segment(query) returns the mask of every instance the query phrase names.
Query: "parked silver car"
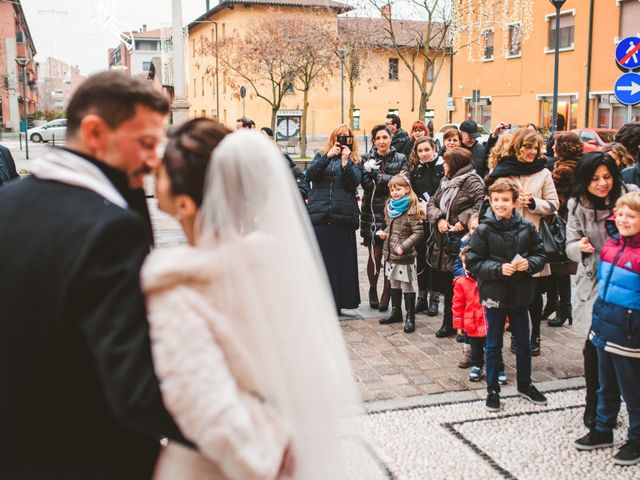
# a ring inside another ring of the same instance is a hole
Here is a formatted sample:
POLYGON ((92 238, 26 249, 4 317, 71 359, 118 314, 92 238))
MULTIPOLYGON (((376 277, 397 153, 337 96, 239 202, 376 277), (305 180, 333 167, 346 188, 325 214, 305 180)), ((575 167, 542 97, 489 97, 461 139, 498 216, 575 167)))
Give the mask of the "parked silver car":
POLYGON ((55 137, 55 141, 64 141, 66 138, 67 120, 64 118, 50 121, 41 126, 28 129, 27 135, 30 140, 35 143, 52 141, 55 137))

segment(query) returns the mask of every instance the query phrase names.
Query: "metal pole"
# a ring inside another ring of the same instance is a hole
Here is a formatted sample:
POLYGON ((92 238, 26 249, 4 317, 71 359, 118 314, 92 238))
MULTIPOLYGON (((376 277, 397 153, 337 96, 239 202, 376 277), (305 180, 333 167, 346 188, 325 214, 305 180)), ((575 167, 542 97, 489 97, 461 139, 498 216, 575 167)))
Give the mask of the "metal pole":
POLYGON ((23 80, 23 110, 24 114, 25 136, 25 147, 26 159, 29 160, 28 135, 28 131, 27 108, 26 85, 26 65, 22 66, 23 80))
POLYGON ((590 0, 589 23, 588 42, 587 65, 587 80, 586 84, 585 107, 585 113, 584 126, 585 128, 589 127, 590 101, 590 88, 591 74, 593 30, 594 8, 594 0, 590 0))
POLYGON ((551 134, 556 133, 557 129, 557 114, 558 92, 559 62, 559 39, 560 17, 560 9, 564 3, 564 1, 561 2, 552 0, 552 4, 554 5, 556 10, 555 25, 555 34, 554 36, 555 40, 554 51, 555 49, 554 58, 554 83, 553 98, 552 115, 551 134))
POLYGON ((344 52, 340 52, 341 68, 341 124, 344 124, 344 52))

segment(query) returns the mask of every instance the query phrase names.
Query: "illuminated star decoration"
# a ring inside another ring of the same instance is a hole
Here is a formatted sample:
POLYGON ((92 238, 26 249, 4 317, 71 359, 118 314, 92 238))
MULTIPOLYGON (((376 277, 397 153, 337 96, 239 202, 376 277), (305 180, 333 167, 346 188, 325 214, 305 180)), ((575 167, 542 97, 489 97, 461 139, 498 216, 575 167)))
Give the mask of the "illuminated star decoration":
POLYGON ((95 7, 95 12, 90 22, 102 29, 111 32, 119 41, 123 41, 129 50, 133 47, 133 36, 132 29, 123 21, 117 18, 115 14, 118 7, 118 0, 97 0, 95 7))

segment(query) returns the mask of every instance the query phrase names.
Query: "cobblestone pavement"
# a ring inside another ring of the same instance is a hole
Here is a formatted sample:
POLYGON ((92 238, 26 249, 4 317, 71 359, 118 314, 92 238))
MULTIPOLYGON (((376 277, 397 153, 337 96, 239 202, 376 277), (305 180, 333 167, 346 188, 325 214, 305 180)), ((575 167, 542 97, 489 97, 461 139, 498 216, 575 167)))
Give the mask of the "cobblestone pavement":
MULTIPOLYGON (((468 370, 458 368, 457 364, 461 356, 461 345, 455 342, 455 338, 437 339, 434 334, 441 324, 443 316, 429 317, 424 314, 417 314, 417 331, 412 334, 405 334, 400 324, 384 326, 378 324, 378 320, 384 313, 369 308, 367 300, 368 283, 366 273, 367 250, 359 245, 360 285, 363 302, 358 310, 344 311, 341 324, 347 342, 355 373, 366 401, 387 400, 436 393, 482 389, 486 386, 483 382, 472 383, 467 380, 468 370)), ((582 348, 584 341, 582 336, 568 327, 554 328, 543 326, 542 335, 542 355, 533 359, 533 381, 538 382, 576 377, 582 374, 582 348)), ((184 241, 180 228, 173 220, 157 210, 155 200, 150 200, 150 207, 156 230, 158 246, 176 245, 184 241)), ((506 347, 503 352, 508 377, 515 378, 515 357, 506 347)), ((383 282, 380 278, 380 291, 383 282)))
MULTIPOLYGON (((640 466, 618 467, 611 460, 617 449, 607 448, 592 452, 578 452, 571 443, 585 432, 581 419, 584 403, 584 382, 582 376, 582 336, 568 327, 556 328, 542 327, 542 355, 533 359, 533 380, 541 390, 547 393, 549 404, 544 407, 535 406, 519 397, 514 385, 515 359, 507 347, 503 354, 510 382, 502 391, 502 411, 488 414, 484 405, 485 382, 472 383, 467 380, 468 371, 456 367, 462 351, 454 338, 438 339, 433 334, 441 324, 441 315, 432 318, 419 313, 417 332, 404 335, 400 325, 380 326, 377 321, 383 314, 363 303, 360 309, 346 312, 340 319, 358 382, 367 405, 369 436, 365 477, 372 480, 383 479, 413 480, 434 479, 599 479, 608 478, 625 479, 640 478, 640 466)), ((155 200, 149 202, 159 247, 175 245, 185 242, 179 226, 156 208, 155 200)), ((367 251, 359 246, 360 280, 363 300, 368 289, 365 269, 367 251)), ((617 447, 624 443, 628 424, 626 412, 622 412, 614 440, 617 447)))

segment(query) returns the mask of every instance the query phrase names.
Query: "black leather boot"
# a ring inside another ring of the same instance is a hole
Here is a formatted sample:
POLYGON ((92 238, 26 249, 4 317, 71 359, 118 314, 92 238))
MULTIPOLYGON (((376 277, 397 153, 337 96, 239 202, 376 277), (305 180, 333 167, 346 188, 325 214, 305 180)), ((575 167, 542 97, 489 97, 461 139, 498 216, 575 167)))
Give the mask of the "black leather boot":
POLYGON ((372 285, 374 286, 370 286, 368 294, 369 300, 370 308, 378 310, 379 306, 379 302, 377 290, 377 285, 372 285))
POLYGON ((410 293, 404 293, 404 298, 406 313, 404 328, 404 333, 411 333, 415 331, 415 318, 416 292, 410 293))
POLYGON ((548 326, 553 327, 562 327, 567 320, 569 325, 572 325, 572 308, 571 304, 560 304, 557 309, 556 317, 553 319, 548 321, 548 326))
POLYGON ((401 323, 403 320, 402 310, 401 306, 402 300, 402 289, 390 289, 391 311, 386 316, 379 320, 379 323, 383 325, 395 323, 401 323))
POLYGON ((390 299, 390 281, 386 278, 384 278, 383 286, 383 290, 379 301, 379 305, 378 310, 381 311, 387 311, 389 305, 390 299))
POLYGON ((437 292, 431 292, 430 295, 428 308, 427 313, 428 316, 436 316, 438 315, 439 303, 439 293, 437 292))
POLYGON ((429 305, 428 296, 428 292, 424 291, 420 291, 418 294, 415 308, 415 312, 418 313, 422 312, 427 310, 429 305))

